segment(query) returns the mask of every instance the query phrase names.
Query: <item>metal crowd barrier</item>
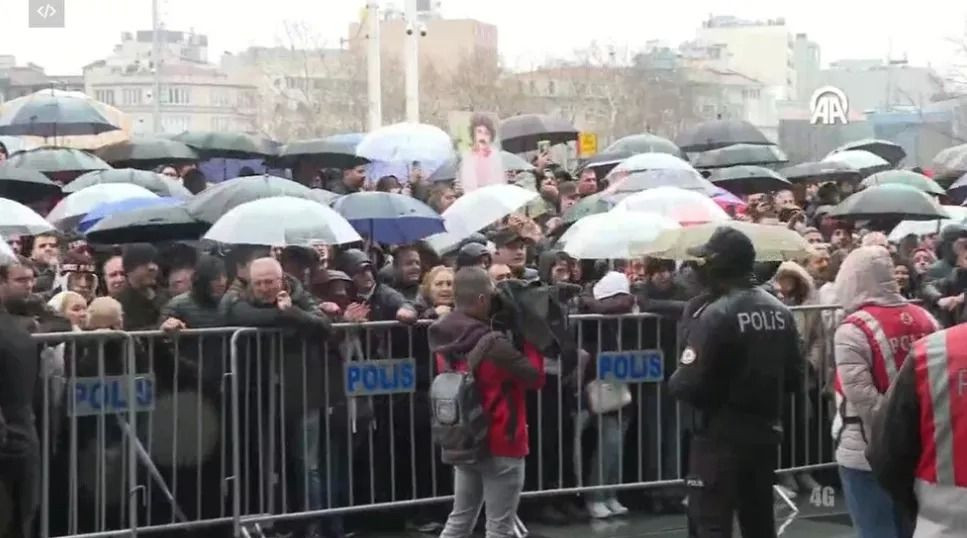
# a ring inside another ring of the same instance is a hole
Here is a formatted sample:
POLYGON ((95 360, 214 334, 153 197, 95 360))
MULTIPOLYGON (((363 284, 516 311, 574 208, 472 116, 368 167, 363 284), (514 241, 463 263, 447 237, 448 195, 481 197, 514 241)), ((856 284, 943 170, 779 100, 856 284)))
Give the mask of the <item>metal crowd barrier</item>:
MULTIPOLYGON (((405 327, 394 322, 336 325, 331 335, 248 328, 185 330, 177 333, 104 331, 36 335, 43 350, 43 408, 38 423, 42 449, 39 536, 100 536, 222 527, 235 536, 259 534, 272 525, 337 524, 336 516, 363 511, 398 509, 428 510, 453 498, 452 473, 431 441, 427 391, 436 369, 426 338, 427 321, 405 327)), ((526 399, 530 442, 524 498, 566 494, 609 495, 618 490, 641 490, 682 485, 691 414, 669 396, 663 383, 679 361, 676 322, 646 313, 618 316, 572 315, 570 327, 583 351, 575 356, 545 358, 546 385, 526 399), (610 414, 591 414, 584 386, 593 377, 628 386, 632 401, 610 414)), ((828 368, 832 365, 832 307, 799 308, 795 314, 825 326, 802 395, 790 401, 784 422, 786 437, 777 456, 783 473, 803 473, 832 465, 828 368)))

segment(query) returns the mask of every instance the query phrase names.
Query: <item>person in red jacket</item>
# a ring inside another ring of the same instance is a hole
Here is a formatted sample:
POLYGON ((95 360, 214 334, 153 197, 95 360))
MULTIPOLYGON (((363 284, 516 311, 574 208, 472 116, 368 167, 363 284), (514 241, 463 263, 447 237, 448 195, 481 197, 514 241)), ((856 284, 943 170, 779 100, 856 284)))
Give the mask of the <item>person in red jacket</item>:
POLYGON ((482 407, 489 412, 489 427, 487 441, 487 455, 475 464, 455 466, 455 501, 441 538, 469 538, 482 505, 486 515, 486 538, 513 537, 517 508, 525 477, 525 458, 529 451, 529 445, 525 399, 525 390, 541 388, 544 382, 543 358, 534 346, 526 343, 519 350, 506 334, 492 329, 489 321, 495 288, 486 271, 479 267, 466 267, 459 270, 454 277, 454 310, 434 323, 429 330, 430 345, 436 359, 438 370, 444 370, 444 361, 479 364, 475 370, 476 387, 480 390, 482 407), (482 360, 469 360, 477 354, 482 360))

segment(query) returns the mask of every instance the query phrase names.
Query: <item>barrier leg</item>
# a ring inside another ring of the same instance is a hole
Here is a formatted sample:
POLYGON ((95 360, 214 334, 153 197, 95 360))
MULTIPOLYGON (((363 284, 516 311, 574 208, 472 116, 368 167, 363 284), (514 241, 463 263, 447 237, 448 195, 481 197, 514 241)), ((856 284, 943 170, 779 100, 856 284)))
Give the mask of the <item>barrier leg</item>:
POLYGON ((529 531, 523 522, 518 515, 515 515, 514 520, 514 536, 517 538, 525 538, 529 535, 529 531))

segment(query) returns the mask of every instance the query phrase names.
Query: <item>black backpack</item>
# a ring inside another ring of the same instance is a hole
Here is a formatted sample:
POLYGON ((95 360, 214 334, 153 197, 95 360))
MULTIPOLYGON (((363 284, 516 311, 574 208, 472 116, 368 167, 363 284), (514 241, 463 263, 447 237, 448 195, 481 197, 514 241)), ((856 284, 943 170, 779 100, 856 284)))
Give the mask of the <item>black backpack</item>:
POLYGON ((452 357, 443 357, 446 370, 435 377, 430 388, 431 418, 431 431, 434 442, 442 448, 442 463, 454 465, 469 465, 477 463, 488 455, 489 417, 483 405, 481 394, 476 384, 474 372, 481 359, 470 361, 463 357, 452 357))

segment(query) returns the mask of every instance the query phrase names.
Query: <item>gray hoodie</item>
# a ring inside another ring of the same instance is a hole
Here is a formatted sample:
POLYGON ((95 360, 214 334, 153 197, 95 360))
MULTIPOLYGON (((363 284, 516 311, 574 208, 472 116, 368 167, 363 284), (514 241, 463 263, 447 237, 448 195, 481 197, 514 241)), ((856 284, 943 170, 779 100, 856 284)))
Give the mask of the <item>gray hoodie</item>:
MULTIPOLYGON (((874 408, 883 401, 884 395, 875 387, 872 370, 872 352, 865 334, 857 327, 849 323, 841 323, 836 330, 834 337, 834 351, 836 368, 845 396, 845 415, 859 417, 861 423, 843 424, 842 414, 838 412, 833 421, 832 434, 835 439, 840 434, 840 441, 836 449, 836 460, 838 464, 852 469, 871 470, 865 455, 868 433, 863 428, 870 428, 874 408)), ((835 282, 837 302, 842 305, 847 316, 865 306, 900 306, 906 304, 893 277, 893 261, 885 247, 869 246, 856 249, 848 255, 840 269, 835 282)), ((837 394, 837 409, 844 407, 843 397, 837 394)), ((931 316, 936 330, 940 326, 931 316)))

